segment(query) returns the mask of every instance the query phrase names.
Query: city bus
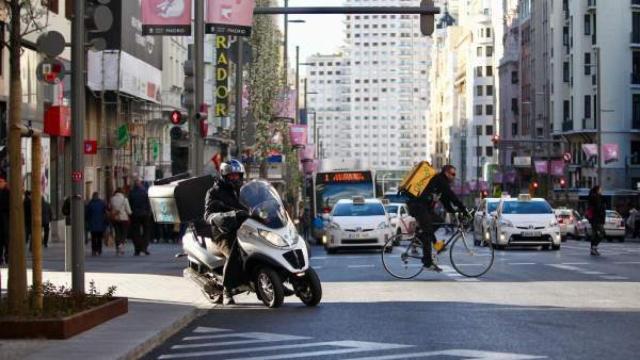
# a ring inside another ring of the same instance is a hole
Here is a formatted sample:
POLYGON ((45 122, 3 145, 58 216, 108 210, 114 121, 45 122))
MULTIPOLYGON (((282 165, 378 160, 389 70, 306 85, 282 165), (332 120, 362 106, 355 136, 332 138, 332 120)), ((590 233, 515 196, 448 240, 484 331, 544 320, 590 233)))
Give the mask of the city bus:
POLYGON ((316 173, 313 179, 313 234, 317 239, 322 237, 324 225, 322 215, 329 213, 338 200, 343 199, 350 199, 354 196, 360 196, 366 198, 375 198, 375 186, 373 172, 369 170, 359 170, 357 171, 329 171, 316 173))

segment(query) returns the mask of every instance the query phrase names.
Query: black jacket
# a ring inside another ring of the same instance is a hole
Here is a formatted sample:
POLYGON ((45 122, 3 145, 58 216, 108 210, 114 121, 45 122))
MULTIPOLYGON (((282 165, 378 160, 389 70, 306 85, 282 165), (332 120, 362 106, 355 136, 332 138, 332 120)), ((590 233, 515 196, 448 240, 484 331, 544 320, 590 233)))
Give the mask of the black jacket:
POLYGON ((430 181, 423 193, 416 199, 409 200, 409 202, 423 206, 431 207, 435 201, 440 201, 447 211, 447 212, 452 213, 458 211, 465 211, 466 208, 451 189, 449 181, 445 174, 441 172, 434 176, 430 181), (453 208, 454 205, 457 209, 457 210, 453 208))
POLYGON ((595 193, 591 193, 588 198, 588 207, 592 208, 593 214, 593 218, 588 220, 592 224, 597 224, 602 225, 605 223, 606 215, 606 210, 603 199, 601 194, 595 193))
POLYGON ((215 242, 227 235, 235 232, 240 224, 236 216, 238 210, 247 210, 239 203, 238 194, 231 185, 221 179, 217 178, 214 182, 213 186, 207 191, 205 202, 205 210, 204 219, 206 223, 212 226, 212 237, 215 242))

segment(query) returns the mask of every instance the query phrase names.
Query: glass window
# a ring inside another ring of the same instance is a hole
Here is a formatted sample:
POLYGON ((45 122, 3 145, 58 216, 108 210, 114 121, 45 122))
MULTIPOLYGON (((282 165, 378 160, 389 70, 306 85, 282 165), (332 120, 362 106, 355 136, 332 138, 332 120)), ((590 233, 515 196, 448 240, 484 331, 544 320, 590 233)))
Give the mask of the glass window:
POLYGON ((385 211, 382 205, 383 204, 375 203, 355 204, 349 203, 343 203, 335 206, 333 217, 348 216, 385 216, 385 211))
POLYGON ((543 201, 508 201, 504 203, 502 211, 503 214, 552 214, 553 210, 547 202, 543 201))

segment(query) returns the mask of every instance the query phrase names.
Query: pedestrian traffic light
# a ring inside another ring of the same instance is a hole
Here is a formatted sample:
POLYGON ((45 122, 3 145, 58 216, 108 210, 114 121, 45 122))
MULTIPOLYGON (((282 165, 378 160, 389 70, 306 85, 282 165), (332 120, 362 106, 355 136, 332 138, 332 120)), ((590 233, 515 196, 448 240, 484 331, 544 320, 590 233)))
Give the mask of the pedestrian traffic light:
POLYGON ((182 100, 182 106, 191 109, 194 105, 195 78, 194 67, 194 61, 190 59, 185 61, 183 65, 184 74, 184 78, 182 100))
POLYGON ((112 27, 114 20, 114 13, 113 15, 111 0, 90 0, 86 2, 86 9, 84 25, 87 32, 87 44, 95 51, 101 51, 106 49, 108 45, 107 38, 107 33, 112 27))
POLYGON ((186 132, 184 132, 180 126, 175 126, 171 128, 170 132, 170 136, 172 140, 180 140, 185 138, 186 134, 186 132))
MULTIPOLYGON (((420 25, 421 33, 426 36, 432 35, 434 28, 434 24, 435 20, 433 14, 420 14, 420 25)), ((434 5, 433 0, 422 0, 419 6, 423 8, 426 7, 433 7, 434 5)))
POLYGON ((185 123, 186 122, 186 118, 180 111, 176 110, 175 110, 171 112, 170 116, 170 120, 173 125, 181 125, 185 123))

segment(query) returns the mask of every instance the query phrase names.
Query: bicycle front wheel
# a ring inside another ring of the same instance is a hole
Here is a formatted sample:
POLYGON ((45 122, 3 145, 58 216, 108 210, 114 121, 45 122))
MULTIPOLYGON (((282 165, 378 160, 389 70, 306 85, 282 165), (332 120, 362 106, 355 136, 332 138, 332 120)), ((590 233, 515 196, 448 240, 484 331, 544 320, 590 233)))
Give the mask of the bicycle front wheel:
POLYGON ((383 266, 388 273, 394 277, 401 279, 409 279, 413 278, 422 272, 423 268, 422 258, 423 256, 423 245, 420 239, 411 234, 397 234, 387 240, 383 248, 382 257, 383 266))
POLYGON ((494 250, 493 246, 489 240, 481 240, 476 246, 472 239, 466 237, 462 231, 452 243, 450 249, 450 259, 452 267, 460 274, 467 277, 479 277, 486 273, 492 266, 494 259, 494 250))

